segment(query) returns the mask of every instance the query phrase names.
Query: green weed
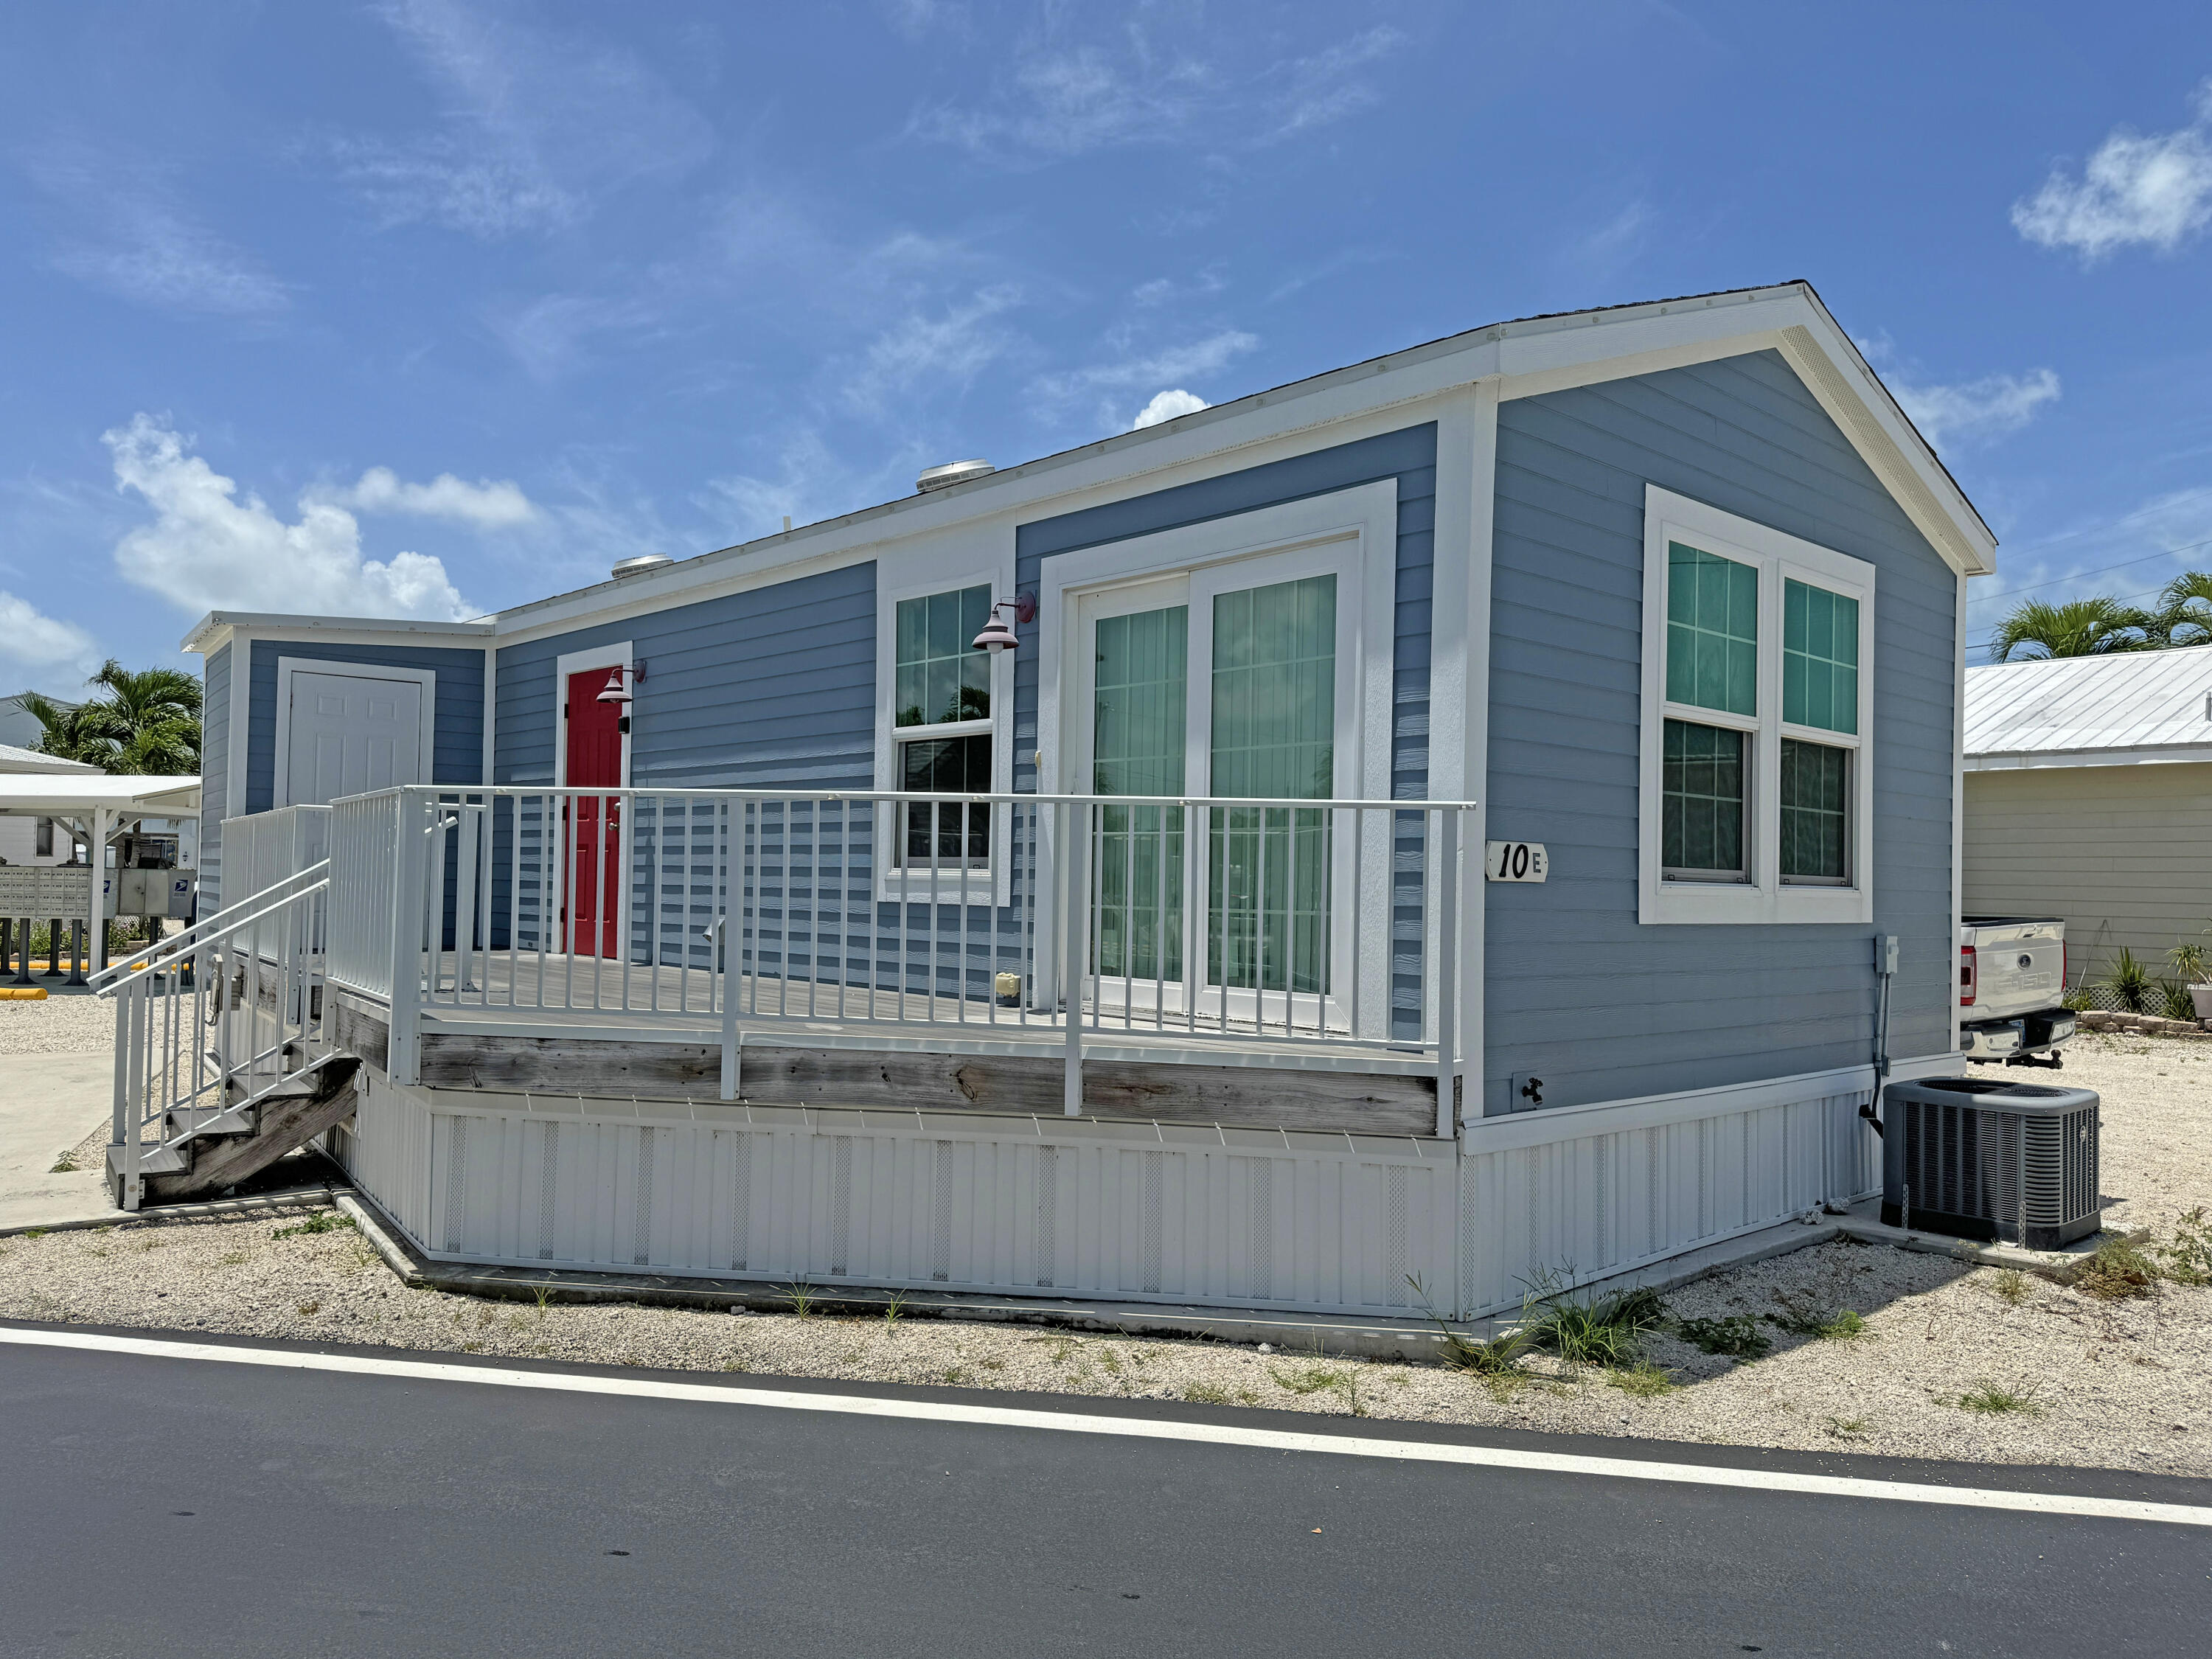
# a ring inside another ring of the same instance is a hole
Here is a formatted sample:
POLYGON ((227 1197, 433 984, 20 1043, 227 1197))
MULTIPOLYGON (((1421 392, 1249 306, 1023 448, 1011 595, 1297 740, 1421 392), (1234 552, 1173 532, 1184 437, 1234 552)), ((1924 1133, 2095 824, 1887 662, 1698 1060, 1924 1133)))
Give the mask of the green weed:
POLYGON ((2027 1274, 2016 1268, 2006 1268, 1996 1271, 1990 1286, 1991 1292, 2008 1305, 2017 1307, 2028 1298, 2031 1288, 2028 1284, 2027 1274))
POLYGON ((1189 1384, 1182 1390, 1182 1398, 1189 1403, 1225 1404, 1230 1402, 1231 1397, 1229 1391, 1216 1385, 1200 1382, 1189 1384))
POLYGON ((886 1303, 883 1321, 886 1334, 894 1334, 896 1323, 902 1316, 908 1297, 903 1291, 893 1291, 886 1303))
POLYGON ((804 1319, 811 1316, 815 1305, 822 1293, 807 1281, 799 1280, 787 1285, 784 1290, 784 1297, 796 1316, 804 1319))
POLYGON ((1743 1360, 1755 1360, 1770 1352, 1772 1342, 1759 1328, 1759 1321, 1749 1316, 1732 1316, 1716 1319, 1694 1318, 1676 1320, 1674 1328, 1683 1340, 1707 1353, 1743 1360))
POLYGON ((1679 1386, 1666 1369, 1647 1362, 1629 1368, 1611 1370, 1607 1378, 1607 1384, 1636 1398, 1656 1398, 1674 1391, 1679 1386))
POLYGON ((2177 1218, 2172 1243, 2158 1248, 2157 1254, 2163 1275, 2179 1284, 2200 1286, 2212 1284, 2212 1213, 2201 1205, 2177 1218))
POLYGON ((295 1237, 319 1235, 354 1229, 356 1224, 351 1217, 325 1211, 319 1212, 299 1223, 275 1229, 270 1236, 273 1240, 295 1237))
POLYGON ((1824 1419, 1824 1431, 1832 1437, 1849 1440, 1866 1437, 1869 1429, 1869 1420, 1863 1418, 1844 1419, 1830 1416, 1824 1419))
POLYGON ((1985 1414, 2010 1414, 2041 1415, 2043 1408, 2034 1401, 2040 1385, 2030 1385, 2020 1391, 2009 1389, 1984 1378, 1960 1395, 1954 1403, 1964 1410, 1985 1414))
POLYGON ((1346 1379, 1346 1373, 1328 1366, 1316 1365, 1287 1371, 1270 1368, 1270 1374, 1279 1387, 1302 1396, 1343 1386, 1346 1379))
POLYGON ((1557 1355, 1571 1370, 1587 1364, 1608 1369, 1632 1368, 1643 1361, 1643 1342, 1650 1333, 1663 1328, 1667 1318, 1664 1304, 1657 1293, 1644 1286, 1605 1296, 1571 1295, 1552 1288, 1557 1277, 1545 1274, 1530 1287, 1536 1297, 1522 1326, 1531 1346, 1557 1355))
POLYGON ((2122 1300, 2155 1295, 2160 1265, 2142 1250, 2141 1235, 2109 1239, 2073 1272, 2072 1284, 2085 1294, 2101 1300, 2122 1300))

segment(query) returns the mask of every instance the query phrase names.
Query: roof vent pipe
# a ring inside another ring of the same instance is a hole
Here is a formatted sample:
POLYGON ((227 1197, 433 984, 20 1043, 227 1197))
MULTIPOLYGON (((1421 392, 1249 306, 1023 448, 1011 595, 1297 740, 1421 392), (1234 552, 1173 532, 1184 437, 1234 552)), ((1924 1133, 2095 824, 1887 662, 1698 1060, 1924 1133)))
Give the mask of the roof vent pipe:
POLYGON ((985 459, 975 459, 934 466, 921 471, 917 479, 917 493, 928 493, 989 475, 996 469, 985 459))
POLYGON ((654 553, 626 558, 615 563, 611 568, 611 577, 617 580, 644 574, 672 564, 676 561, 670 556, 654 553))

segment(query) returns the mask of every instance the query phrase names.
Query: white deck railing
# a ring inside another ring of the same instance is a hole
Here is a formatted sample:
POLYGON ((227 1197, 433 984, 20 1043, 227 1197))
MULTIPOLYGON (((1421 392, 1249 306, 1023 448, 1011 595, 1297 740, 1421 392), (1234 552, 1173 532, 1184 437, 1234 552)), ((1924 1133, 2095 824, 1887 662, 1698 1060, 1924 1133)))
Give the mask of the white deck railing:
POLYGON ((201 922, 102 969, 90 981, 95 993, 117 999, 110 1165, 121 1208, 139 1208, 145 1176, 182 1169, 187 1142, 215 1127, 251 1123, 250 1110, 273 1091, 338 1056, 325 1039, 324 975, 329 864, 322 860, 298 869, 201 922))
POLYGON ((850 793, 407 787, 337 802, 331 820, 331 978, 391 1004, 392 1074, 415 1080, 422 1020, 585 1026, 605 1035, 647 1021, 719 1026, 725 1097, 735 1098, 744 1034, 777 1028, 921 1045, 998 1036, 1065 1053, 1069 1112, 1079 1113, 1084 1045, 1127 1036, 1171 1060, 1229 1048, 1358 1051, 1435 1071, 1442 1132, 1449 1133, 1465 973, 1459 921, 1469 805, 1450 802, 850 793))

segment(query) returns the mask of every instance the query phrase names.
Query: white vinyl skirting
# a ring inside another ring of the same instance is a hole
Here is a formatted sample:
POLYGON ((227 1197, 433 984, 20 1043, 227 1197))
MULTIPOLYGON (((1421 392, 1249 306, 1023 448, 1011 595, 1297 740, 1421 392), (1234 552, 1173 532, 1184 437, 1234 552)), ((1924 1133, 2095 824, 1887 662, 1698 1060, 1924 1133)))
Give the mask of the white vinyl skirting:
POLYGON ((353 1127, 332 1139, 354 1177, 431 1258, 485 1263, 836 1283, 1378 1315, 1480 1314, 1516 1307, 1533 1282, 1579 1283, 1652 1262, 1879 1188, 1879 1143, 1857 1112, 1874 1081, 1863 1066, 1722 1090, 1485 1121, 1459 1146, 1435 1140, 950 1115, 497 1096, 398 1088, 368 1071, 353 1127))

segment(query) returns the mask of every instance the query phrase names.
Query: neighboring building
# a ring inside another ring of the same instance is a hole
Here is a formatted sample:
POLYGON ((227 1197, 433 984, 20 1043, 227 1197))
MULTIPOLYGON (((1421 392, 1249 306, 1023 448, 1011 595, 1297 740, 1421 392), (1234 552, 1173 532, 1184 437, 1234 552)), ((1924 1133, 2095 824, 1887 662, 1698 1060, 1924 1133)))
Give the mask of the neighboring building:
MULTIPOLYGON (((26 692, 0 698, 0 746, 29 750, 41 739, 45 729, 35 715, 24 707, 24 698, 33 694, 26 692)), ((55 698, 56 705, 67 710, 79 705, 55 698)))
POLYGON ((354 1122, 333 1144, 392 1223, 437 1258, 1277 1308, 1480 1310, 1514 1304, 1534 1273, 1592 1278, 1764 1227, 1880 1185, 1871 1133, 1879 937, 1902 941, 1886 1042, 1899 1076, 1956 1071, 1954 793, 1965 580, 1995 568, 1990 532, 1810 288, 1799 283, 1490 326, 823 522, 461 623, 210 614, 185 643, 206 659, 203 917, 328 851, 333 1029, 363 1064, 354 1122), (968 648, 996 601, 1018 646, 994 657, 968 648))
MULTIPOLYGON (((73 823, 52 817, 11 811, 0 804, 0 865, 49 865, 70 863, 79 845, 73 823)), ((101 769, 85 763, 62 759, 0 742, 0 775, 99 775, 101 769)), ((9 705, 19 702, 14 698, 0 701, 0 718, 4 718, 9 705)), ((4 783, 0 783, 0 797, 4 797, 4 783)))
POLYGON ((2069 984, 2102 977, 2123 945, 2163 976, 2171 948, 2185 942, 2212 945, 2212 646, 1981 665, 1966 672, 1963 883, 1966 914, 2063 916, 2067 925, 2069 984))

